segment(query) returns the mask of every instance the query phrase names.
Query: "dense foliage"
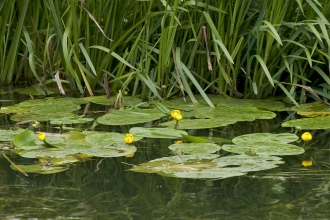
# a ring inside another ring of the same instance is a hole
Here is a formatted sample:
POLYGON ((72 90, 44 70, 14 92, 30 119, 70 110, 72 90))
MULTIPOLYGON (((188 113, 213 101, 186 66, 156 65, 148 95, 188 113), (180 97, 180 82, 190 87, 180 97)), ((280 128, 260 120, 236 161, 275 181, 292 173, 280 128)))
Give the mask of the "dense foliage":
POLYGON ((103 0, 98 1, 90 0, 1 0, 0 8, 0 81, 4 83, 20 82, 27 80, 40 83, 44 86, 54 82, 57 73, 63 84, 82 93, 86 90, 90 96, 95 89, 109 83, 112 92, 127 90, 131 95, 140 94, 144 97, 168 98, 178 94, 188 96, 194 101, 194 94, 199 93, 209 102, 205 92, 224 94, 236 97, 262 98, 267 96, 285 94, 291 102, 304 101, 307 91, 315 98, 318 94, 326 100, 329 96, 330 83, 329 72, 330 48, 329 28, 330 2, 325 0, 256 0, 236 1, 214 0, 148 0, 144 1, 132 0, 119 1, 103 0))

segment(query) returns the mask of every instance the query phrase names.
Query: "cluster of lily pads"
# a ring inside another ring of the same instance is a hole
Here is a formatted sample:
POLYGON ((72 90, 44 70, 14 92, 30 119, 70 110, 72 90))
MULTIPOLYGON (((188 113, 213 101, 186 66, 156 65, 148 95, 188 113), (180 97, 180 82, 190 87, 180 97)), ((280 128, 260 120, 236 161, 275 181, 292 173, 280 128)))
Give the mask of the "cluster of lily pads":
POLYGON ((173 156, 167 156, 133 166, 129 169, 136 172, 155 173, 166 176, 185 178, 226 178, 232 176, 244 175, 248 172, 269 169, 276 167, 285 162, 278 156, 287 155, 295 155, 304 153, 304 148, 291 144, 300 138, 295 134, 285 133, 280 134, 260 133, 242 135, 230 140, 220 141, 227 144, 220 144, 212 139, 192 136, 187 133, 186 129, 196 129, 213 128, 233 124, 239 121, 253 121, 257 119, 273 119, 276 115, 274 111, 292 110, 303 116, 313 115, 313 118, 291 120, 283 123, 282 127, 299 127, 303 129, 320 129, 329 128, 330 123, 325 123, 330 117, 324 117, 319 121, 317 114, 327 115, 328 110, 323 103, 306 104, 288 110, 282 102, 270 100, 241 100, 216 96, 209 96, 216 107, 211 108, 205 103, 186 103, 179 99, 160 102, 156 101, 144 102, 138 98, 130 97, 123 97, 123 106, 120 110, 110 109, 98 118, 87 117, 89 103, 112 106, 117 97, 93 96, 95 97, 75 98, 64 97, 24 101, 18 104, 1 107, 0 114, 6 114, 18 125, 30 123, 30 129, 0 130, 0 147, 4 151, 8 149, 22 157, 37 159, 34 164, 26 165, 12 164, 13 169, 17 169, 21 172, 45 174, 60 172, 68 169, 70 164, 96 157, 132 157, 137 149, 133 144, 143 138, 158 138, 181 139, 183 143, 178 143, 168 146, 173 156), (45 133, 41 127, 36 126, 36 122, 48 122, 53 125, 57 125, 67 127, 75 124, 91 122, 93 126, 88 130, 73 129, 62 133, 45 133), (112 132, 96 131, 95 127, 99 124, 108 125, 130 125, 145 123, 146 126, 134 126, 129 130, 129 134, 112 132), (234 154, 229 156, 221 157, 220 149, 234 154), (81 105, 85 105, 85 110, 81 110, 81 105), (152 125, 150 122, 157 122, 152 125))

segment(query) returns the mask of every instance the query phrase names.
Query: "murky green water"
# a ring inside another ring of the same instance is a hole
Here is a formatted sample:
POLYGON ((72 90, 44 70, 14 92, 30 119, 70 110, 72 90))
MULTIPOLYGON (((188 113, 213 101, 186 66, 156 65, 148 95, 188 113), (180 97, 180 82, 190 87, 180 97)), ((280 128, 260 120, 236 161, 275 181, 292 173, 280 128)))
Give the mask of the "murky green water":
MULTIPOLYGON (((135 145, 138 149, 133 158, 96 158, 90 161, 70 165, 70 169, 61 173, 49 175, 34 175, 24 176, 20 173, 11 169, 8 162, 0 156, 0 219, 150 219, 330 219, 330 148, 329 131, 317 130, 304 155, 283 157, 286 163, 270 170, 250 173, 244 176, 218 180, 201 180, 169 178, 153 174, 135 173, 128 170, 131 164, 137 164, 167 155, 169 151, 167 147, 172 144, 173 140, 164 140, 144 139, 135 145), (314 165, 307 167, 302 166, 302 161, 312 160, 314 165)), ((269 132, 273 133, 290 132, 288 128, 281 128, 280 123, 287 118, 288 113, 282 113, 272 120, 259 120, 252 122, 240 123, 212 130, 214 136, 230 139, 239 135, 260 132, 269 132)), ((97 126, 97 129, 109 131, 127 131, 130 127, 119 127, 97 126)), ((12 124, 8 116, 0 115, 1 129, 9 128, 12 124)), ((210 130, 191 130, 189 134, 201 136, 209 135, 210 130)), ((13 157, 13 161, 18 164, 23 162, 30 163, 35 161, 17 157, 13 157)), ((15 103, 24 100, 27 96, 19 96, 15 95, 15 103)), ((92 109, 97 110, 99 106, 92 106, 92 109)), ((50 126, 47 130, 55 132, 50 126)), ((229 153, 220 151, 224 156, 229 153)), ((11 97, 0 97, 5 100, 11 97)), ((92 125, 87 123, 86 127, 92 125)))

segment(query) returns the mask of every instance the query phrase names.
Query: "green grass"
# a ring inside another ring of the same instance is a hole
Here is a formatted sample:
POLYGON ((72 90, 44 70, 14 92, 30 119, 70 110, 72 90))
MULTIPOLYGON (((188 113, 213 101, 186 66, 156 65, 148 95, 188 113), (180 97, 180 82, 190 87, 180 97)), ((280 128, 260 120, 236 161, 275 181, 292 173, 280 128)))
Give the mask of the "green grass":
POLYGON ((126 91, 133 95, 140 95, 144 98, 166 99, 179 95, 196 102, 195 94, 201 94, 211 107, 212 105, 206 94, 211 93, 228 95, 233 97, 260 98, 284 94, 289 102, 303 102, 307 93, 313 98, 317 93, 325 102, 329 97, 330 82, 329 75, 330 45, 329 30, 330 2, 323 0, 290 1, 282 0, 226 1, 220 0, 172 1, 158 0, 139 1, 135 0, 115 1, 108 0, 96 1, 61 0, 29 1, 8 0, 0 2, 0 65, 1 71, 0 79, 2 83, 22 82, 33 79, 39 83, 55 85, 54 75, 59 72, 61 80, 69 88, 92 96, 96 88, 104 87, 104 75, 106 73, 111 92, 126 91))

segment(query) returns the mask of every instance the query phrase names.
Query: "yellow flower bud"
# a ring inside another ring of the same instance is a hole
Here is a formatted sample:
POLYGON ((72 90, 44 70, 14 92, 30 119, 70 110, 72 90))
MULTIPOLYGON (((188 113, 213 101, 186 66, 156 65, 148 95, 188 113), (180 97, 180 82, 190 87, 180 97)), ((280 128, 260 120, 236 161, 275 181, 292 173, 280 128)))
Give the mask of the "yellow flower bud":
POLYGON ((41 133, 38 134, 38 139, 42 141, 44 141, 46 138, 46 134, 41 132, 41 133))
POLYGON ((180 110, 172 110, 171 113, 170 113, 173 118, 176 116, 174 115, 181 115, 181 114, 180 110))
POLYGON ((312 166, 312 160, 303 160, 302 163, 303 166, 305 167, 312 166))
POLYGON ((180 110, 172 110, 171 112, 171 116, 176 120, 178 121, 182 119, 182 116, 180 110))
POLYGON ((134 136, 132 134, 128 133, 124 136, 124 140, 126 144, 127 143, 128 144, 133 143, 134 139, 134 136))
POLYGON ((312 140, 312 136, 310 132, 304 132, 301 137, 303 141, 308 141, 312 140))

